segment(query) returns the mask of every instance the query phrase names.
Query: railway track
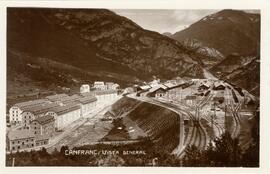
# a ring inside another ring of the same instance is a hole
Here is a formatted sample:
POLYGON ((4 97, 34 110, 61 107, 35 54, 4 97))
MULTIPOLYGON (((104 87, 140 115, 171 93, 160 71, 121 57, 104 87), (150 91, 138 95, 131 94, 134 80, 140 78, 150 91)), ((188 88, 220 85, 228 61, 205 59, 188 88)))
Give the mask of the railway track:
POLYGON ((239 108, 240 110, 241 103, 239 103, 235 105, 234 105, 232 101, 230 101, 229 105, 228 105, 233 117, 234 123, 234 128, 231 134, 233 138, 239 137, 237 136, 239 135, 241 126, 240 125, 240 118, 238 114, 239 108))
MULTIPOLYGON (((188 136, 183 143, 183 147, 180 149, 175 149, 174 152, 179 158, 182 158, 185 153, 185 151, 186 147, 190 145, 194 145, 198 147, 200 149, 205 149, 207 145, 207 134, 199 120, 195 115, 191 113, 192 109, 192 108, 189 107, 181 104, 177 102, 177 104, 173 103, 169 103, 166 101, 162 101, 155 99, 144 98, 140 98, 140 100, 154 104, 164 107, 165 107, 173 111, 178 113, 182 113, 188 116, 193 126, 191 126, 188 132, 187 136, 188 136)), ((205 105, 210 98, 210 96, 206 97, 203 103, 200 104, 205 105)))

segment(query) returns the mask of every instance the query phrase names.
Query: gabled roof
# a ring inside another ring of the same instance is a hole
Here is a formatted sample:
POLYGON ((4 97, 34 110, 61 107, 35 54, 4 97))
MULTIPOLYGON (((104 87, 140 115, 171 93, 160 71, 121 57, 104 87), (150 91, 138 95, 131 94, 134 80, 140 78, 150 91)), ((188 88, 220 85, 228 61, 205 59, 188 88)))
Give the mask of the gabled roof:
POLYGON ((16 140, 30 138, 34 138, 34 133, 32 131, 26 130, 12 130, 14 131, 10 131, 8 134, 8 139, 11 140, 16 140))
POLYGON ((79 101, 79 102, 83 104, 91 103, 92 102, 97 101, 97 98, 94 96, 85 96, 87 97, 83 97, 77 100, 79 101))
POLYGON ((113 85, 115 83, 111 82, 105 82, 106 85, 113 85))
POLYGON ((225 84, 224 83, 220 81, 216 81, 215 83, 214 81, 214 86, 216 87, 220 86, 224 86, 225 88, 225 84))
POLYGON ((169 88, 173 88, 173 87, 177 86, 177 85, 170 82, 165 82, 167 83, 162 84, 169 88))
POLYGON ((28 101, 24 102, 16 103, 14 106, 18 107, 22 109, 27 107, 32 106, 38 105, 48 102, 48 100, 44 99, 39 99, 37 100, 28 101))
POLYGON ((46 116, 39 117, 32 121, 32 122, 36 122, 35 121, 42 125, 52 122, 55 120, 53 116, 49 115, 44 115, 46 116))
POLYGON ((66 95, 68 94, 54 94, 56 95, 51 95, 46 97, 46 99, 47 99, 53 102, 70 96, 66 95))
POLYGON ((95 91, 95 94, 98 95, 103 95, 110 94, 117 93, 117 90, 108 89, 108 90, 95 91))
POLYGON ((66 103, 73 102, 83 97, 79 96, 81 95, 74 94, 74 95, 67 97, 61 98, 59 101, 63 103, 66 103))
POLYGON ((94 92, 87 92, 79 94, 84 97, 89 96, 93 96, 94 98, 95 94, 94 92))
POLYGON ((104 82, 102 81, 96 81, 95 80, 94 85, 104 85, 104 82))
POLYGON ((152 87, 148 85, 142 85, 144 86, 139 86, 139 88, 141 88, 143 90, 148 90, 152 87))
POLYGON ((161 85, 158 85, 150 89, 149 92, 154 92, 160 89, 164 90, 168 89, 168 87, 160 84, 161 85))
POLYGON ((35 115, 43 114, 44 113, 54 108, 59 106, 59 104, 55 103, 48 103, 44 104, 36 106, 30 107, 25 109, 24 112, 30 112, 35 115))
POLYGON ((69 103, 68 105, 56 107, 51 109, 50 111, 52 111, 56 113, 58 115, 62 115, 69 112, 80 109, 80 106, 76 103, 69 103))

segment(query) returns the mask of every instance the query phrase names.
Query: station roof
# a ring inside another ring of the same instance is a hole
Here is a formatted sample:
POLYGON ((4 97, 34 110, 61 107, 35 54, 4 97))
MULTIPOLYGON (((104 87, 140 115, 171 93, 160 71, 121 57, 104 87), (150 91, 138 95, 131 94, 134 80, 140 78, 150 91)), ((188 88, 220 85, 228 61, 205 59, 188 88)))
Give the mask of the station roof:
POLYGON ((73 102, 75 103, 69 103, 68 105, 56 107, 49 110, 54 112, 58 115, 62 115, 69 112, 80 109, 80 107, 77 103, 73 102))
POLYGON ((50 115, 44 115, 46 116, 39 117, 32 121, 33 123, 35 121, 42 125, 49 123, 54 121, 54 117, 50 115))
POLYGON ((14 106, 18 107, 22 109, 30 106, 38 105, 48 102, 48 100, 44 99, 39 99, 35 100, 29 101, 24 102, 16 103, 14 106))
POLYGON ((69 97, 68 95, 63 93, 64 94, 58 94, 52 95, 45 97, 47 99, 51 101, 56 101, 64 98, 69 97))
POLYGON ((107 89, 109 90, 96 90, 95 93, 97 95, 103 95, 110 94, 117 93, 117 90, 107 89))
POLYGON ((83 97, 77 100, 81 103, 84 104, 90 103, 98 100, 97 99, 95 96, 86 96, 84 97, 83 97))
POLYGON ((25 109, 24 112, 30 112, 35 115, 43 114, 44 113, 56 107, 59 107, 60 105, 56 103, 48 103, 44 104, 36 106, 30 107, 25 109))

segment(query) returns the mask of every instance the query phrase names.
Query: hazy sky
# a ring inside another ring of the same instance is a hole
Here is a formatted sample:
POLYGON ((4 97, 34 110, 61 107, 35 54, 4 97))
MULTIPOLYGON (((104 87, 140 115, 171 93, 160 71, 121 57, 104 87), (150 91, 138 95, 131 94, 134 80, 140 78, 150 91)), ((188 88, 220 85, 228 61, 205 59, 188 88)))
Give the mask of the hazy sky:
POLYGON ((221 10, 167 10, 149 9, 151 10, 140 9, 134 10, 136 9, 113 9, 112 11, 122 16, 124 16, 130 19, 145 29, 156 31, 160 33, 169 32, 173 34, 176 32, 181 30, 195 22, 210 14, 214 13, 221 10))
POLYGON ((122 16, 124 16, 130 19, 145 29, 156 31, 162 33, 167 32, 174 33, 181 30, 186 26, 188 26, 193 23, 199 20, 205 16, 214 13, 218 11, 219 10, 155 10, 153 9, 149 10, 145 10, 121 9, 117 9, 115 10, 111 10, 118 14, 122 16))

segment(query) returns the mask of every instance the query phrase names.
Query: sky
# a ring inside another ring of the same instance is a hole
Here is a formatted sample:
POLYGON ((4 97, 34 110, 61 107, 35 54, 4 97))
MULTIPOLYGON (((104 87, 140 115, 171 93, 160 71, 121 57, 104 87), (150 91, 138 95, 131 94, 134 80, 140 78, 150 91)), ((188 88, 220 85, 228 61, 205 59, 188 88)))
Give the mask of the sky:
MULTIPOLYGON (((217 12, 221 10, 214 9, 216 10, 174 10, 168 9, 170 10, 146 9, 112 9, 116 14, 127 17, 145 29, 159 32, 160 33, 169 32, 173 34, 178 31, 182 30, 192 24, 206 16, 217 12)), ((252 9, 251 11, 248 12, 252 12, 252 9)))

